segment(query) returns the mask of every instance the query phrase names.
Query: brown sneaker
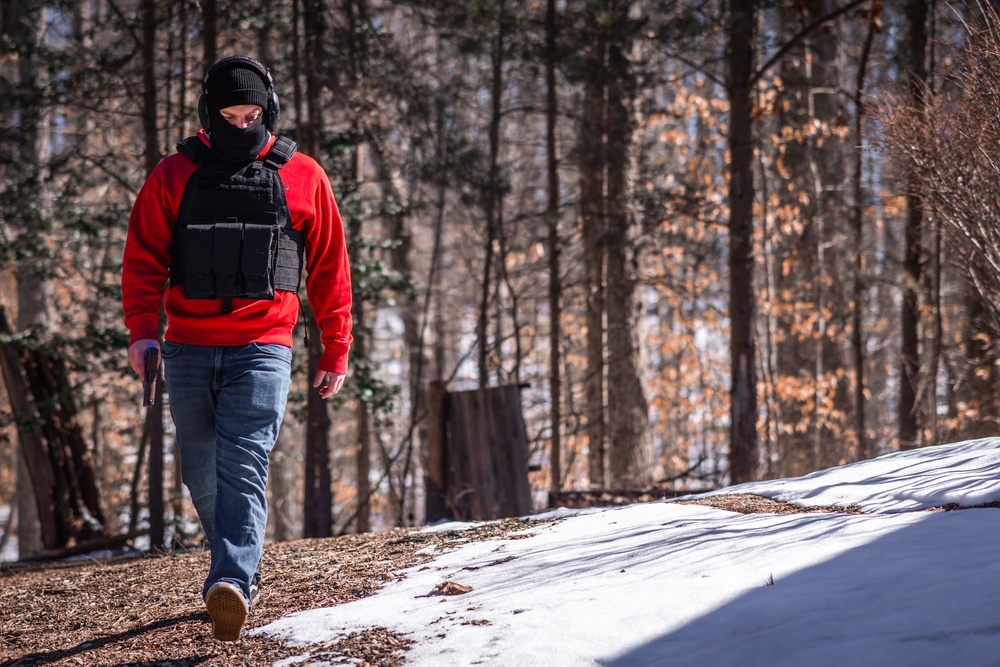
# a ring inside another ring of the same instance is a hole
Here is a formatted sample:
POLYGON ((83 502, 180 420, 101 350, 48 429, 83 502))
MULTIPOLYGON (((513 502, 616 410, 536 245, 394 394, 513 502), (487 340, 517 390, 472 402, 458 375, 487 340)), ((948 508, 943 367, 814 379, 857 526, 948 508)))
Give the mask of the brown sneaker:
POLYGON ((248 604, 241 590, 236 586, 228 582, 221 581, 212 585, 209 589, 205 599, 206 608, 212 620, 214 638, 221 641, 237 641, 240 637, 241 629, 248 615, 248 604))

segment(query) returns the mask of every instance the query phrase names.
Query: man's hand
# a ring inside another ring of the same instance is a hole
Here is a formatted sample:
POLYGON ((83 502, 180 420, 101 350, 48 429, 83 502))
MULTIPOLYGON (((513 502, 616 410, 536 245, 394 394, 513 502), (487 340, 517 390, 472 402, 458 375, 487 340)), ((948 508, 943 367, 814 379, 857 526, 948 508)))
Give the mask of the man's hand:
POLYGON ((325 399, 339 392, 345 381, 346 375, 320 370, 316 375, 313 382, 313 387, 320 387, 319 394, 321 398, 325 399), (329 379, 328 383, 324 385, 324 382, 329 379))
POLYGON ((134 371, 141 377, 145 377, 145 364, 144 359, 145 353, 148 347, 156 347, 158 354, 158 364, 161 357, 160 344, 158 340, 152 339, 141 339, 132 344, 128 349, 128 356, 129 362, 134 371))

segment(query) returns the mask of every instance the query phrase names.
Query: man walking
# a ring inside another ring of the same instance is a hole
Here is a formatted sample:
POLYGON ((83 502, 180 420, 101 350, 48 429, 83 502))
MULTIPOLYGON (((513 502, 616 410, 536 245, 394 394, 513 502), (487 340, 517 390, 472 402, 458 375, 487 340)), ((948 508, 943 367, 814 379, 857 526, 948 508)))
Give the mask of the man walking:
POLYGON ((211 548, 211 566, 202 590, 216 640, 235 641, 258 595, 267 511, 265 494, 269 454, 277 438, 290 384, 292 332, 299 314, 298 290, 303 268, 307 272, 306 289, 325 346, 313 384, 324 399, 338 392, 343 385, 352 336, 350 272, 342 223, 327 175, 313 159, 298 152, 293 141, 273 135, 280 109, 270 72, 263 64, 244 56, 228 56, 212 66, 205 76, 199 109, 202 130, 178 144, 178 152, 162 160, 143 185, 131 212, 123 263, 122 288, 125 322, 130 331, 129 362, 143 376, 145 351, 152 346, 161 353, 184 479, 211 548), (162 346, 157 335, 161 303, 168 321, 162 346))

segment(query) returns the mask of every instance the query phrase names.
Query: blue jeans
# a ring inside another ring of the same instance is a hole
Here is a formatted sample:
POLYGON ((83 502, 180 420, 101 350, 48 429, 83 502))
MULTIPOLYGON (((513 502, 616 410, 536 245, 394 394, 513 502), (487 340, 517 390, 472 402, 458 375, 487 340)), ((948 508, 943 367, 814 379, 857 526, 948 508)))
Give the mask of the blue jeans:
POLYGON ((162 348, 166 386, 180 454, 182 478, 189 491, 211 549, 211 567, 203 588, 203 597, 214 582, 227 581, 241 588, 249 601, 251 580, 258 579, 267 518, 266 489, 269 454, 275 443, 284 413, 290 383, 291 349, 283 345, 199 346, 165 341, 162 348))

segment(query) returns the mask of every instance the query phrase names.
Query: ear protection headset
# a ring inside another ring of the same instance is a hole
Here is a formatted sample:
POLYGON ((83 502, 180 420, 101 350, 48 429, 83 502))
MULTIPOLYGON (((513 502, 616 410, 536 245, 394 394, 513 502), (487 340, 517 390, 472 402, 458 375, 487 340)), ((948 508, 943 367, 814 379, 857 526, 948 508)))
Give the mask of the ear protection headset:
POLYGON ((213 74, 223 68, 231 66, 235 63, 246 65, 257 72, 265 82, 268 92, 268 105, 263 111, 264 125, 269 131, 274 132, 279 116, 280 106, 278 98, 274 90, 273 80, 268 68, 258 61, 247 56, 235 55, 223 59, 214 64, 206 73, 203 80, 202 91, 198 104, 198 112, 201 125, 207 132, 211 128, 211 116, 208 103, 208 83, 213 74))

